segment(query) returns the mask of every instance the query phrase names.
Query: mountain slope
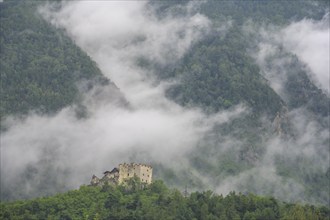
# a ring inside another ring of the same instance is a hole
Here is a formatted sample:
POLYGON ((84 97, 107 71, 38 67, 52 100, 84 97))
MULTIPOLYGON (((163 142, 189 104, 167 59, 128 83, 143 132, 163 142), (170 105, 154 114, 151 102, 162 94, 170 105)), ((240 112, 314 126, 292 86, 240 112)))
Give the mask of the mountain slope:
POLYGON ((66 191, 66 181, 71 183, 70 188, 79 181, 74 178, 86 179, 91 171, 97 166, 103 169, 116 161, 127 160, 134 162, 148 160, 157 171, 155 175, 173 186, 197 189, 209 189, 226 194, 231 190, 271 195, 289 202, 301 201, 316 204, 329 204, 329 97, 313 81, 313 71, 289 48, 285 47, 279 36, 292 23, 310 21, 313 26, 322 27, 327 20, 328 1, 300 1, 296 4, 286 1, 209 1, 204 2, 194 1, 152 1, 148 3, 135 2, 125 7, 106 3, 98 5, 86 2, 69 2, 49 5, 55 23, 67 31, 72 40, 45 21, 36 12, 40 2, 20 1, 6 1, 1 4, 1 117, 11 114, 21 115, 33 110, 39 113, 54 113, 71 104, 79 103, 83 97, 92 105, 85 107, 96 113, 82 120, 73 116, 72 112, 47 118, 52 124, 34 122, 43 121, 42 116, 17 124, 12 131, 4 134, 7 154, 23 160, 15 171, 16 160, 7 159, 8 164, 5 170, 12 177, 2 181, 1 199, 29 198, 66 191), (95 85, 106 85, 110 82, 102 76, 95 63, 72 42, 75 41, 91 55, 106 72, 115 72, 115 77, 127 91, 135 108, 112 108, 108 101, 118 95, 103 89, 97 90, 101 95, 96 98, 85 92, 95 85), (106 15, 117 7, 122 10, 121 19, 109 23, 106 15), (30 132, 30 125, 46 128, 42 135, 30 132), (21 145, 33 156, 24 161, 20 155, 21 145), (183 158, 177 161, 164 155, 177 155, 183 158), (237 109, 243 109, 240 114, 229 115, 237 109), (194 123, 181 122, 180 118, 186 118, 194 123), (213 128, 213 117, 220 119, 213 128), (86 84, 87 89, 80 90, 80 84, 86 84), (89 12, 91 6, 95 7, 95 14, 89 12), (212 123, 212 129, 203 124, 212 123), (195 132, 200 125, 203 131, 195 132), (173 131, 174 135, 166 136, 173 131))
POLYGON ((53 113, 73 103, 78 103, 79 98, 78 87, 79 82, 90 80, 89 88, 94 84, 104 85, 109 84, 109 80, 103 77, 96 64, 61 31, 52 26, 42 18, 38 11, 39 2, 35 1, 5 1, 0 4, 1 28, 0 34, 1 52, 0 66, 1 70, 1 105, 0 114, 1 118, 10 114, 25 114, 32 110, 35 110, 41 113, 53 113))
POLYGON ((206 39, 202 40, 189 51, 181 63, 176 68, 172 70, 174 77, 180 78, 182 82, 168 90, 168 96, 183 105, 192 105, 194 104, 211 112, 215 112, 232 107, 238 104, 245 104, 253 109, 255 114, 267 113, 271 116, 276 114, 276 112, 280 111, 284 104, 280 97, 270 88, 266 80, 260 74, 260 69, 248 55, 246 51, 247 40, 242 37, 241 31, 235 27, 229 29, 225 36, 220 33, 214 33, 206 39))
MULTIPOLYGON (((160 68, 156 65, 155 69, 160 79, 172 80, 177 83, 167 89, 167 97, 183 106, 192 107, 199 107, 209 113, 229 109, 240 103, 248 107, 248 113, 216 128, 189 154, 191 166, 199 172, 206 183, 220 187, 225 184, 224 178, 237 180, 237 185, 247 191, 266 192, 256 186, 259 182, 261 186, 273 192, 277 181, 263 183, 263 176, 273 175, 280 183, 293 181, 304 189, 305 199, 329 204, 329 156, 329 134, 329 97, 314 83, 311 71, 305 63, 275 39, 271 33, 263 33, 269 29, 279 31, 291 23, 311 19, 315 23, 319 22, 325 25, 324 17, 329 9, 329 2, 321 1, 309 1, 299 2, 295 5, 285 1, 269 1, 265 2, 255 1, 208 1, 200 5, 200 12, 209 17, 213 22, 212 30, 189 50, 181 60, 175 64, 160 68), (272 42, 271 47, 275 48, 261 65, 256 58, 256 54, 264 42, 272 42), (275 81, 283 89, 279 92, 273 85, 275 81), (275 175, 271 167, 275 164, 275 175), (309 150, 316 151, 315 156, 309 150), (252 184, 254 177, 256 182, 252 184)), ((158 11, 173 11, 174 16, 184 3, 189 5, 189 1, 181 1, 176 4, 172 1, 171 3, 153 3, 158 11)), ((168 171, 164 171, 164 175, 184 184, 188 182, 180 175, 167 175, 168 171)), ((193 187, 196 181, 191 181, 193 187)))

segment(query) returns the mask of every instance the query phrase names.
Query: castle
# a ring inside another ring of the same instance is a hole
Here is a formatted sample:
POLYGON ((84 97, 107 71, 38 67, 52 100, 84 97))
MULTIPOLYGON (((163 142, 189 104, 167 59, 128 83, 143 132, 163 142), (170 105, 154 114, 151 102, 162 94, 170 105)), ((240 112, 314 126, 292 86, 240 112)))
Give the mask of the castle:
POLYGON ((91 185, 94 186, 102 186, 107 183, 108 184, 116 184, 116 185, 124 183, 127 180, 134 177, 138 177, 142 183, 150 184, 152 181, 152 167, 148 165, 143 164, 129 163, 130 164, 125 163, 123 164, 119 164, 119 168, 114 168, 110 171, 106 171, 105 170, 104 175, 101 179, 94 175, 93 176, 91 181, 91 185))

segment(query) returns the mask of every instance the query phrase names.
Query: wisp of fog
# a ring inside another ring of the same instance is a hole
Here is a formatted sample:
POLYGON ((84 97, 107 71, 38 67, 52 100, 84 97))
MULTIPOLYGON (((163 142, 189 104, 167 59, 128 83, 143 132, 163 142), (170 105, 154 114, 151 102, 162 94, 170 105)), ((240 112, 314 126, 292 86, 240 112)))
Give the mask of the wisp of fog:
MULTIPOLYGON (((88 183, 93 174, 98 175, 122 162, 138 162, 156 164, 175 169, 186 169, 189 165, 189 153, 203 142, 208 143, 205 138, 214 128, 248 112, 242 105, 228 111, 221 111, 215 114, 205 114, 201 109, 183 107, 165 97, 166 88, 177 82, 169 81, 157 81, 151 69, 141 67, 137 61, 143 58, 161 65, 172 64, 181 59, 191 47, 211 31, 211 20, 194 10, 202 3, 195 1, 177 7, 185 11, 184 15, 178 16, 168 12, 159 17, 146 1, 69 1, 63 3, 60 9, 55 11, 51 4, 39 8, 39 12, 54 26, 64 29, 71 39, 93 59, 106 77, 110 79, 119 89, 114 88, 113 85, 98 87, 84 94, 83 104, 87 107, 87 118, 78 119, 75 114, 75 107, 66 107, 54 116, 41 116, 33 112, 25 120, 8 117, 4 123, 8 129, 1 134, 1 177, 1 190, 9 192, 12 198, 34 197, 75 188, 88 183), (117 96, 122 96, 127 104, 119 102, 117 96)), ((323 145, 329 141, 328 130, 319 125, 303 107, 287 113, 296 132, 296 138, 287 140, 274 136, 264 141, 265 153, 255 166, 235 176, 226 177, 217 182, 211 181, 211 176, 190 168, 192 174, 203 181, 208 188, 224 194, 233 190, 254 192, 274 195, 282 199, 307 201, 303 185, 290 178, 284 178, 276 171, 276 158, 283 157, 288 161, 306 157, 312 166, 305 168, 304 173, 325 172, 329 165, 329 152, 323 145)), ((287 73, 282 64, 289 63, 291 58, 282 56, 266 64, 267 57, 273 56, 283 47, 308 65, 310 76, 322 90, 329 95, 329 26, 324 25, 330 20, 327 14, 322 21, 302 20, 274 32, 271 27, 253 28, 263 39, 258 45, 258 50, 252 55, 272 88, 285 100, 286 96, 283 86, 287 78, 287 73)), ((219 152, 234 150, 240 143, 227 136, 222 143, 217 143, 219 152)))
MULTIPOLYGON (((60 11, 52 11, 51 5, 40 8, 39 12, 54 25, 65 29, 75 42, 95 60, 105 76, 114 82, 121 92, 105 87, 97 88, 86 94, 84 103, 89 113, 89 118, 77 119, 73 107, 67 107, 54 116, 41 116, 33 113, 24 120, 9 118, 4 122, 9 129, 1 135, 1 175, 6 178, 1 179, 2 190, 14 193, 16 188, 24 197, 40 196, 51 187, 54 192, 89 184, 89 179, 93 173, 98 175, 122 162, 161 163, 173 167, 184 163, 184 154, 196 145, 201 138, 210 130, 215 123, 222 123, 241 113, 244 108, 238 107, 235 111, 218 113, 214 115, 205 115, 200 109, 186 109, 165 98, 164 91, 168 83, 154 83, 148 72, 137 65, 136 60, 142 56, 161 64, 178 61, 192 44, 202 38, 209 29, 209 20, 203 15, 196 13, 190 13, 194 3, 188 4, 186 17, 174 17, 170 14, 161 19, 156 17, 145 1, 73 1, 64 3, 60 11), (129 107, 119 104, 113 96, 119 93, 128 101, 129 107)), ((10 195, 17 198, 22 195, 10 195)))

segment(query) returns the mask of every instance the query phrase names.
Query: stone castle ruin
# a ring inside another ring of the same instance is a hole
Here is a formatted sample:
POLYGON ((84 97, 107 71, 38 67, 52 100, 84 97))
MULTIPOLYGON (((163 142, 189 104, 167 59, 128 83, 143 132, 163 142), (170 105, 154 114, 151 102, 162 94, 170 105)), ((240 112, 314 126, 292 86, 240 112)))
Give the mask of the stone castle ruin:
POLYGON ((135 177, 139 178, 142 183, 150 184, 152 181, 152 167, 148 165, 143 164, 129 163, 130 164, 125 163, 123 164, 119 164, 119 168, 114 168, 110 171, 106 171, 104 172, 104 176, 101 178, 96 177, 98 176, 93 175, 91 182, 92 187, 93 186, 102 186, 106 184, 114 184, 116 185, 124 183, 127 180, 131 178, 135 177))

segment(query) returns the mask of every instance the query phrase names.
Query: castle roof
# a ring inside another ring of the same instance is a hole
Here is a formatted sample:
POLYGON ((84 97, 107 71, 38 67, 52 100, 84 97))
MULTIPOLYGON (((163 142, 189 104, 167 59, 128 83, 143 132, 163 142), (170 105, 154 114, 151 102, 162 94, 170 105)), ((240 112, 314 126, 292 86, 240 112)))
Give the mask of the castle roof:
POLYGON ((118 174, 119 171, 116 167, 114 168, 113 169, 110 173, 116 173, 117 172, 118 174))
POLYGON ((119 173, 119 170, 116 168, 115 168, 110 171, 105 171, 104 174, 110 174, 115 173, 119 173))

